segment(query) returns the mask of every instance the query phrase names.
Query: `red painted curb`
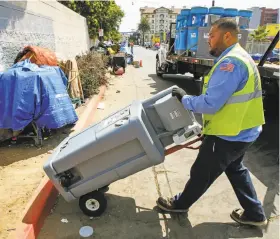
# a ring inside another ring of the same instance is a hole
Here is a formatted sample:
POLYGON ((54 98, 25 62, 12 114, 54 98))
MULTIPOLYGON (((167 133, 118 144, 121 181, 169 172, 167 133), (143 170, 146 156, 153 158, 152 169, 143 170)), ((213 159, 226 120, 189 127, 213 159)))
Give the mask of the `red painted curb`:
MULTIPOLYGON (((35 191, 32 197, 25 208, 23 216, 14 233, 10 234, 9 238, 24 239, 36 239, 42 227, 43 227, 44 221, 46 219, 54 205, 57 198, 58 192, 52 183, 47 176, 45 176, 38 187, 35 191)), ((91 124, 94 114, 97 108, 98 104, 102 99, 104 95, 107 87, 103 85, 99 88, 99 92, 97 96, 93 97, 90 101, 87 107, 91 107, 85 111, 79 120, 74 128, 74 132, 77 132, 87 127, 91 124)))
POLYGON ((51 210, 54 204, 58 194, 58 192, 51 182, 48 177, 44 177, 28 203, 23 213, 23 217, 21 221, 16 230, 15 238, 22 239, 32 239, 36 238, 40 230, 43 225, 45 219, 51 210))

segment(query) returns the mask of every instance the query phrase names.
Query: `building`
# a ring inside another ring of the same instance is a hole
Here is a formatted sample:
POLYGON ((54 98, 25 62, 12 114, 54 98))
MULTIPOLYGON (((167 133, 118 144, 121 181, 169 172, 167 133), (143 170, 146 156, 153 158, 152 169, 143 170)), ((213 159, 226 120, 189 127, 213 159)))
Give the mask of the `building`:
POLYGON ((262 7, 261 21, 260 25, 265 25, 269 23, 277 23, 278 16, 279 12, 279 9, 263 8, 262 7))
POLYGON ((168 8, 163 7, 157 8, 152 8, 145 6, 147 7, 140 8, 140 10, 141 18, 145 16, 148 20, 150 25, 150 32, 145 33, 144 40, 146 42, 151 42, 153 38, 159 37, 161 41, 164 41, 166 36, 169 31, 170 23, 175 22, 176 22, 176 18, 179 13, 180 13, 181 9, 175 8, 174 7, 168 8))
POLYGON ((279 23, 279 9, 264 8, 254 7, 249 9, 253 11, 253 12, 249 27, 249 28, 254 29, 256 29, 260 24, 261 26, 266 25, 272 23, 279 23))

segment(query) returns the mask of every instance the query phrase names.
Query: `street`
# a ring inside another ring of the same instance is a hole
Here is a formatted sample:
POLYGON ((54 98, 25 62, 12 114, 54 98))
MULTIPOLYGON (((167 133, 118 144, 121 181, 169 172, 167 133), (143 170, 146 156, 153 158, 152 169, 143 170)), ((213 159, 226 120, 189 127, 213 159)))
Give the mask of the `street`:
MULTIPOLYGON (((240 206, 228 180, 224 174, 215 182, 200 200, 192 206, 187 216, 163 214, 156 209, 156 201, 159 196, 173 196, 184 188, 189 176, 190 169, 197 155, 197 151, 185 149, 168 156, 163 164, 145 170, 112 184, 106 194, 108 201, 107 211, 99 218, 89 218, 80 211, 77 200, 68 204, 60 195, 52 212, 46 220, 39 236, 40 239, 48 239, 52 238, 61 239, 79 238, 79 231, 82 226, 92 226, 94 231, 92 238, 111 239, 138 239, 142 238, 153 239, 167 238, 176 239, 191 239, 195 238, 200 239, 259 238, 275 239, 279 237, 279 207, 278 203, 279 197, 279 171, 276 159, 278 154, 278 123, 268 122, 262 135, 246 155, 245 164, 249 169, 259 198, 264 204, 265 212, 270 221, 267 227, 262 229, 240 226, 231 220, 229 215, 232 210, 240 206), (67 219, 67 223, 60 222, 63 219, 67 219)), ((134 50, 134 60, 143 60, 143 68, 135 68, 129 65, 124 76, 117 77, 111 81, 103 101, 106 108, 97 110, 94 121, 98 122, 111 113, 117 111, 135 99, 145 99, 175 84, 186 89, 188 94, 198 94, 198 87, 191 78, 188 82, 165 80, 158 77, 155 72, 156 51, 149 50, 136 46, 134 50)))

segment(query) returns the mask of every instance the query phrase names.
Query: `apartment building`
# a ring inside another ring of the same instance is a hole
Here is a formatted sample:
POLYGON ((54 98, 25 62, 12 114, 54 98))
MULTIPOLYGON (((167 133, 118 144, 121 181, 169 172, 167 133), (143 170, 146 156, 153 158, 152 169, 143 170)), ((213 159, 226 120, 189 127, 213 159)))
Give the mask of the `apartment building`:
POLYGON ((164 39, 169 30, 170 23, 175 22, 176 22, 176 18, 179 13, 180 13, 181 9, 175 8, 174 7, 168 8, 163 7, 157 8, 152 8, 145 6, 147 7, 140 8, 140 10, 141 18, 145 16, 148 20, 151 28, 150 32, 145 33, 144 40, 145 38, 145 42, 150 42, 153 36, 156 37, 160 37, 161 41, 166 39, 164 39))
POLYGON ((279 11, 280 9, 274 9, 262 7, 263 8, 258 7, 254 7, 249 9, 253 11, 253 12, 249 27, 249 28, 254 29, 256 29, 260 24, 261 26, 266 25, 272 23, 279 23, 279 11))

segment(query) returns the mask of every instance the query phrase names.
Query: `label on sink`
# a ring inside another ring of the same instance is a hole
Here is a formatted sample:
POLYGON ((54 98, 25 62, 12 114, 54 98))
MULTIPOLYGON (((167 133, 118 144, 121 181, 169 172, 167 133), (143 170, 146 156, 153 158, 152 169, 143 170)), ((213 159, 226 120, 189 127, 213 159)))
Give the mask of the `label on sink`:
POLYGON ((124 118, 126 118, 130 115, 130 111, 129 108, 126 108, 105 119, 100 123, 99 130, 101 130, 111 125, 116 123, 118 121, 124 118))

